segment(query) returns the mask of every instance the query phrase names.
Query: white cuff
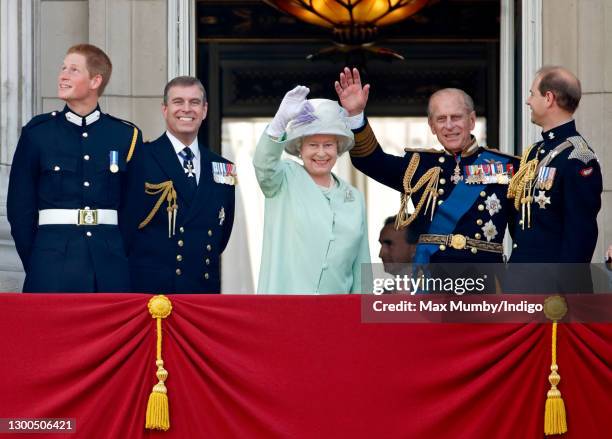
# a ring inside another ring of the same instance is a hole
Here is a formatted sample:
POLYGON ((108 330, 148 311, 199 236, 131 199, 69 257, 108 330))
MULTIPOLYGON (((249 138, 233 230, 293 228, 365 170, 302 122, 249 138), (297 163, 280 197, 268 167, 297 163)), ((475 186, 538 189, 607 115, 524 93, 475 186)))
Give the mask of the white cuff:
POLYGON ((347 120, 348 126, 351 130, 355 130, 360 128, 364 126, 365 123, 364 112, 362 112, 354 116, 351 116, 347 117, 347 120))

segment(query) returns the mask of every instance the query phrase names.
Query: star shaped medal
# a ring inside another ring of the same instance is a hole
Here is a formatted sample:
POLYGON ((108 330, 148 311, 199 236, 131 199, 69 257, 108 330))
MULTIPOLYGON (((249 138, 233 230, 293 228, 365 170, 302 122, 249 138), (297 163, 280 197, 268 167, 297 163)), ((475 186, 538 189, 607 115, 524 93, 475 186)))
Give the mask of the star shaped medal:
POLYGON ((538 194, 534 199, 534 201, 538 204, 541 209, 545 209, 547 204, 551 204, 550 197, 545 196, 545 191, 541 190, 539 192, 538 190, 538 194))
POLYGON ((489 220, 482 228, 483 233, 487 240, 488 243, 498 235, 498 232, 495 225, 492 221, 493 220, 489 220))
POLYGON ((489 196, 488 196, 486 200, 485 201, 485 206, 491 216, 495 215, 494 214, 499 212, 502 208, 502 206, 500 200, 496 195, 495 193, 489 196))

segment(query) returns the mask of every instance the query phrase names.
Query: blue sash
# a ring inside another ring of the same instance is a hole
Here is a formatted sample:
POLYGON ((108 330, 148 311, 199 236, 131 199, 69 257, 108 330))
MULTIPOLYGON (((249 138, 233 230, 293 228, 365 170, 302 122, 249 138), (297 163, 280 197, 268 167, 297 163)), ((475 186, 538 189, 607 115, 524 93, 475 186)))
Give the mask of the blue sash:
MULTIPOLYGON (((432 234, 447 235, 454 232, 458 222, 463 216, 472 206, 479 196, 480 192, 486 188, 487 184, 466 184, 463 179, 456 186, 449 196, 437 209, 427 234, 432 234)), ((424 244, 418 243, 413 263, 418 264, 425 264, 429 263, 431 255, 440 249, 438 244, 424 244)), ((485 160, 493 160, 499 162, 506 166, 508 159, 493 154, 485 150, 471 165, 478 165, 483 164, 485 160)))

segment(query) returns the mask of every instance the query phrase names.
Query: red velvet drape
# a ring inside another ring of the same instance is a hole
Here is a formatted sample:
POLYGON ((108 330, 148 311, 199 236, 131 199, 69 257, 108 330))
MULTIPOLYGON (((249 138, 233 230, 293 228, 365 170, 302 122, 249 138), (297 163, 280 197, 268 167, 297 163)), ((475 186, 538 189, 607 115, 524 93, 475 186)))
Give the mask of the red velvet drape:
MULTIPOLYGON (((171 429, 167 432, 151 432, 144 429, 146 403, 155 379, 155 325, 146 308, 150 295, 39 295, 1 294, 0 299, 0 418, 76 418, 76 434, 53 434, 55 438, 366 438, 543 438, 544 407, 550 362, 551 324, 365 324, 360 321, 360 297, 350 296, 314 297, 217 296, 171 295, 173 314, 163 321, 164 332, 163 355, 168 373, 171 429)), ((567 407, 569 432, 563 438, 612 438, 612 324, 563 324, 559 326, 558 359, 562 380, 559 386, 567 407)))

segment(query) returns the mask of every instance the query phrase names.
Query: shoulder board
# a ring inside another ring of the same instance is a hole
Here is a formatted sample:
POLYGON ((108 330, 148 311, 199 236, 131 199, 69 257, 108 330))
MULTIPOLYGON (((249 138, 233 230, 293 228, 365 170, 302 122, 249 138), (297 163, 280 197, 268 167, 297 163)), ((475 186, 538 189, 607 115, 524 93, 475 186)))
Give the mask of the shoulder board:
POLYGON ((520 160, 521 157, 509 153, 503 152, 495 148, 483 147, 483 149, 491 153, 518 160, 520 160))
POLYGON ((410 148, 406 147, 405 149, 404 147, 404 151, 408 153, 414 152, 425 153, 442 154, 446 151, 443 149, 438 149, 433 147, 419 148, 410 148))
POLYGON ((57 111, 53 111, 53 112, 41 114, 34 117, 26 124, 26 127, 29 128, 36 126, 48 121, 56 119, 55 118, 60 113, 57 111))
POLYGON ((104 113, 105 115, 111 119, 121 122, 131 127, 135 128, 139 130, 139 128, 133 123, 129 121, 125 120, 119 118, 114 116, 107 113, 104 113))
POLYGON ((567 139, 573 147, 573 149, 567 159, 576 159, 581 161, 586 165, 590 161, 594 159, 598 161, 596 154, 590 149, 585 139, 581 136, 572 136, 567 139))

